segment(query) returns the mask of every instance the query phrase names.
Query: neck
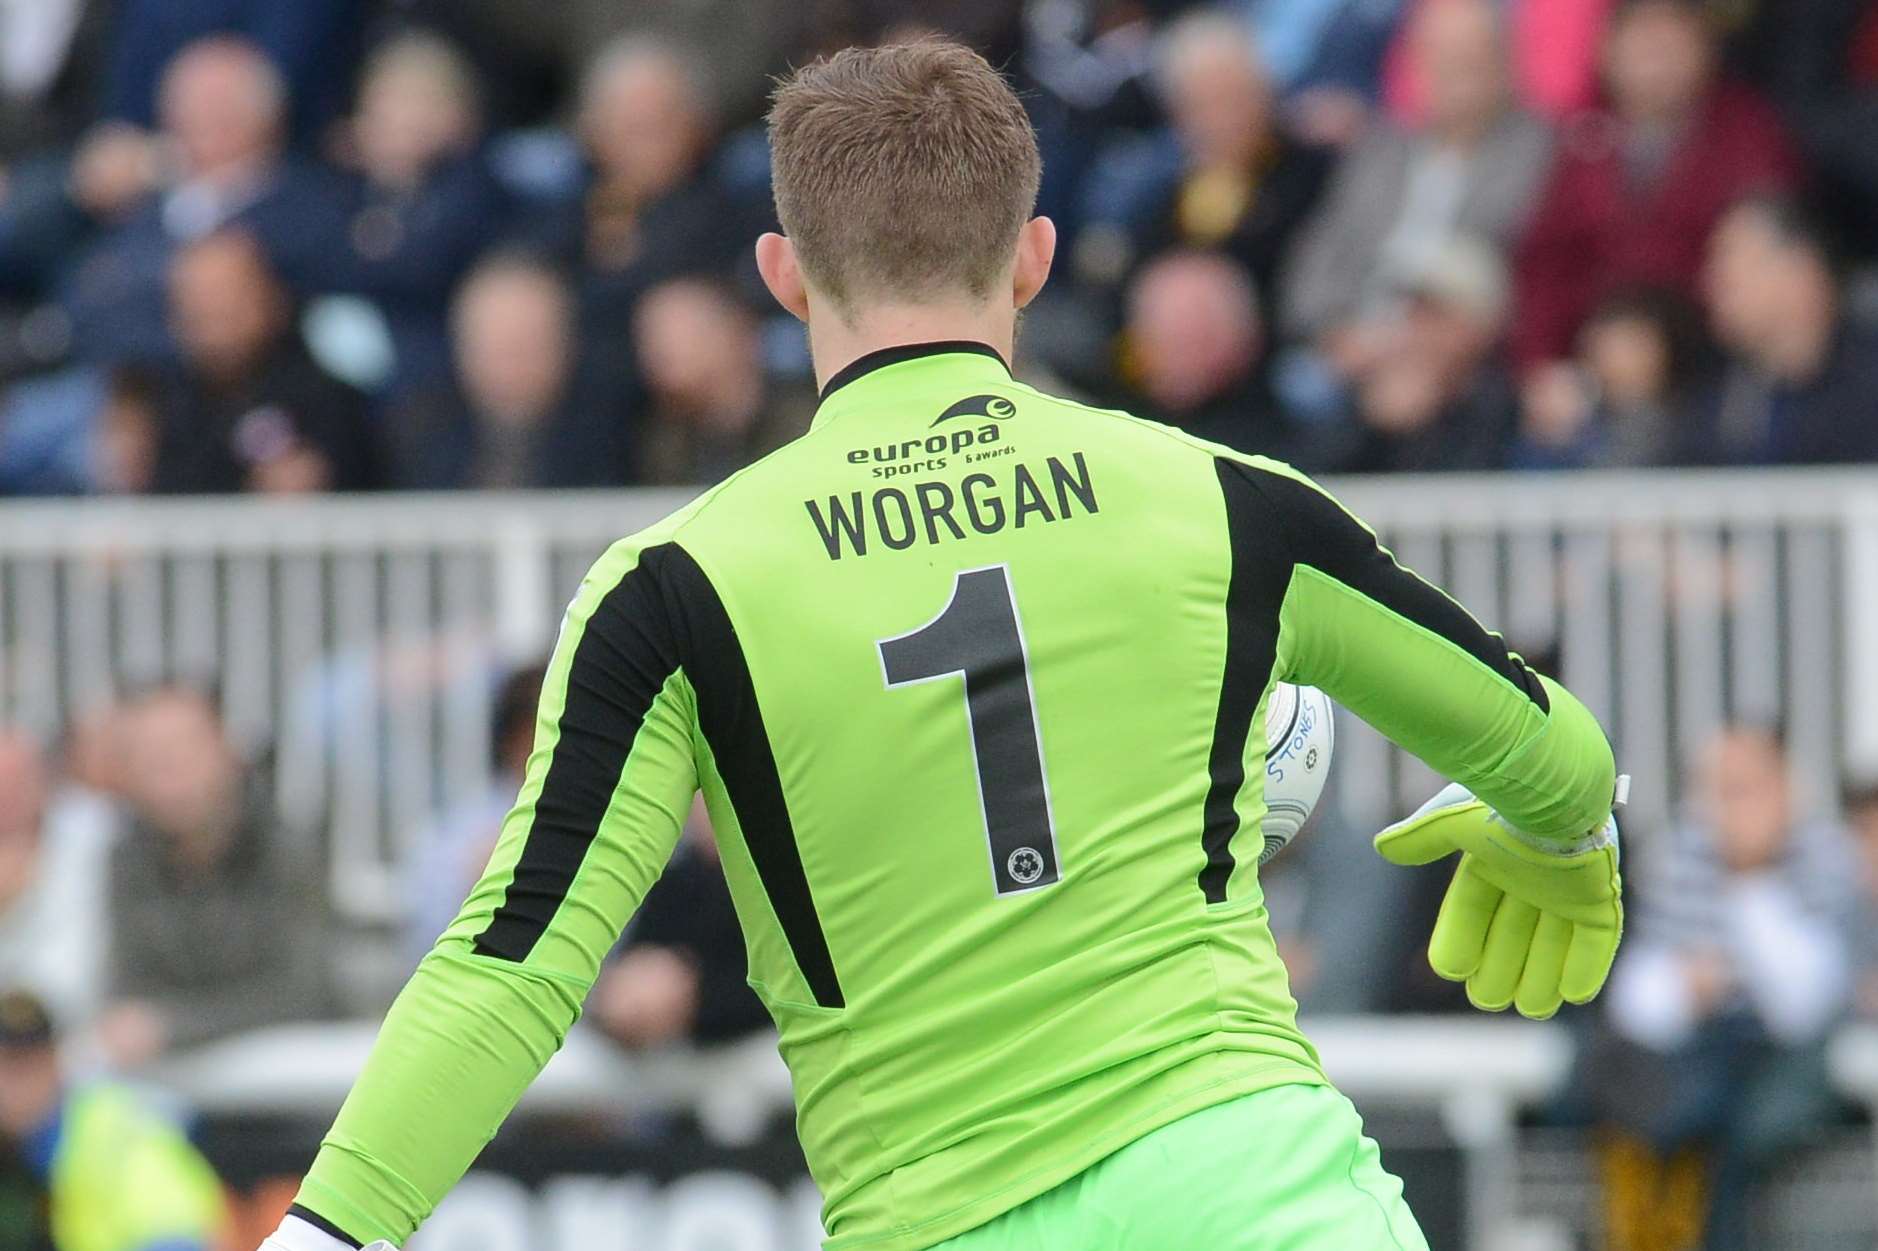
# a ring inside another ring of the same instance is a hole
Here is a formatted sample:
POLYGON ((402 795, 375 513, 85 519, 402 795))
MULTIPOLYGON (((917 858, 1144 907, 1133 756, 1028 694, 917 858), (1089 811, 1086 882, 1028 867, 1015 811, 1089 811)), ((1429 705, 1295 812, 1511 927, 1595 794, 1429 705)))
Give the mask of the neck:
POLYGON ((860 312, 850 324, 831 309, 811 310, 809 336, 818 389, 826 386, 829 379, 850 363, 873 352, 889 348, 929 342, 961 340, 983 343, 995 349, 1010 364, 1014 350, 1016 311, 1012 305, 995 302, 982 303, 877 305, 860 312))

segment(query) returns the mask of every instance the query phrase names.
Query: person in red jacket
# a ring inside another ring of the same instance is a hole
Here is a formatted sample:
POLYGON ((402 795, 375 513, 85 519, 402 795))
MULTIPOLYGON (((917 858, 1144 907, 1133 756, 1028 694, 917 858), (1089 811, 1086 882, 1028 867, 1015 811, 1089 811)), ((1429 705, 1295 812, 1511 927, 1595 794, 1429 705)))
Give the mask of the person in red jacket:
POLYGON ((1516 254, 1513 351, 1532 395, 1544 393, 1543 381, 1570 353, 1573 337, 1599 298, 1620 287, 1646 285, 1694 295, 1706 241, 1723 210, 1745 193, 1791 185, 1798 177, 1798 156, 1770 107, 1745 89, 1718 80, 1714 35, 1702 10, 1690 0, 1628 0, 1615 16, 1604 47, 1607 107, 1581 115, 1565 126, 1548 183, 1516 254))

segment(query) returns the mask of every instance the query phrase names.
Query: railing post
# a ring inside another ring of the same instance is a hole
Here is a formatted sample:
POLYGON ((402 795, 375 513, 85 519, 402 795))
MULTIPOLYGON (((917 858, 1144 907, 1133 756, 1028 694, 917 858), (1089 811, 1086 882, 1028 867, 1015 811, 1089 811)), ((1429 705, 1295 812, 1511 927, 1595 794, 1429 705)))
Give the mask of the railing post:
POLYGON ((1844 718, 1845 765, 1860 778, 1878 777, 1878 486, 1871 490, 1847 493, 1844 540, 1841 551, 1843 584, 1845 695, 1841 702, 1844 718))
POLYGON ((552 567, 551 545, 545 527, 527 512, 523 504, 499 512, 493 527, 493 580, 495 641, 500 656, 507 663, 521 663, 542 655, 550 646, 556 626, 549 619, 552 567))

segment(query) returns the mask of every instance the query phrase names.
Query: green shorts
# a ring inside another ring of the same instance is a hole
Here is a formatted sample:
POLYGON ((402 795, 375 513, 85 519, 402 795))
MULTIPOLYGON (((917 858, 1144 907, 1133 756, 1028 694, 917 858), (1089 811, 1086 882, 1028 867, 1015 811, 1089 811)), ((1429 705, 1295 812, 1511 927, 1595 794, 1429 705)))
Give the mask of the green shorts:
POLYGON ((1427 1244, 1403 1199, 1401 1182, 1382 1168, 1377 1145, 1363 1134, 1361 1119, 1347 1098, 1328 1086, 1285 1085, 1246 1095, 1184 1117, 1140 1138, 1070 1180, 971 1231, 942 1243, 937 1251, 1427 1251, 1427 1244))

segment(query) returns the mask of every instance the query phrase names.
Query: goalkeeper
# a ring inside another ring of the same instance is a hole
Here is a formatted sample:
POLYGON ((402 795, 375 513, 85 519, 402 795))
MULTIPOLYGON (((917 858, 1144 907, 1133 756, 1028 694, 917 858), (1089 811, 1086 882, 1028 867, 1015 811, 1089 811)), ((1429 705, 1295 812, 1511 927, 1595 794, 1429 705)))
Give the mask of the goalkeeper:
POLYGON ((1040 178, 1036 140, 1009 86, 974 53, 941 41, 838 53, 779 87, 770 120, 780 234, 757 242, 759 272, 782 305, 805 321, 823 396, 811 432, 601 557, 571 603, 549 671, 527 777, 482 881, 397 1001, 275 1244, 300 1251, 407 1238, 471 1163, 569 1029, 605 955, 674 847, 695 790, 703 790, 748 950, 750 980, 777 1023, 831 1251, 1265 1251, 1420 1251, 1427 1245, 1349 1102, 1331 1088, 1298 1025, 1259 890, 1264 702, 1276 681, 1315 684, 1460 785, 1377 842, 1399 863, 1462 854, 1429 954, 1482 1007, 1545 1016, 1600 989, 1620 934, 1611 752, 1594 718, 1438 591, 1407 572, 1333 499, 1286 466, 1035 391, 1009 374, 1018 311, 1044 284, 1056 239, 1050 221, 1030 216, 1040 178))

